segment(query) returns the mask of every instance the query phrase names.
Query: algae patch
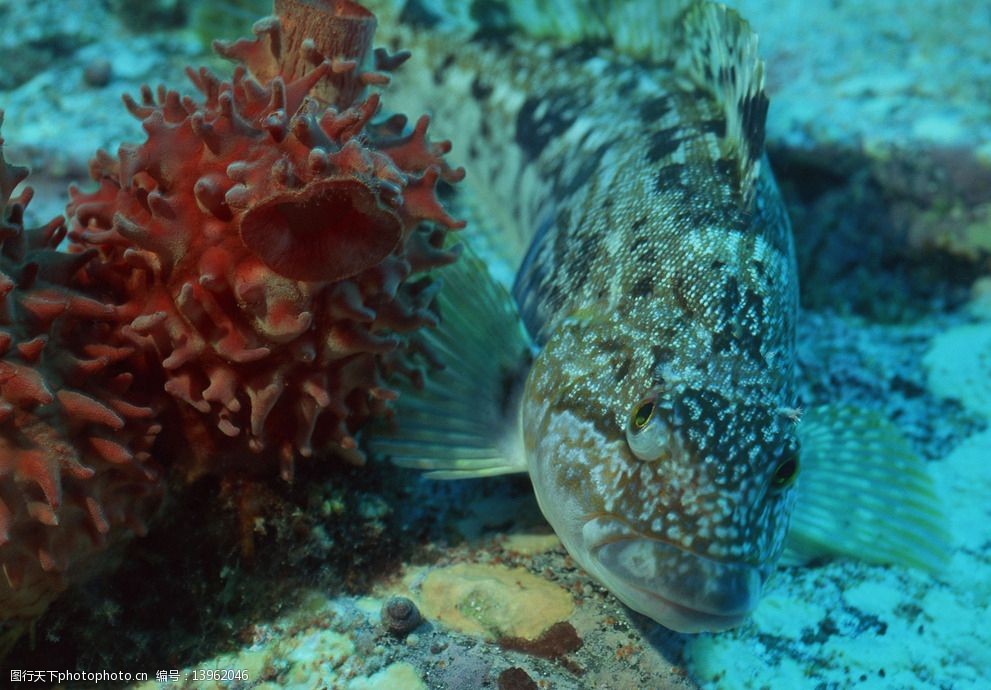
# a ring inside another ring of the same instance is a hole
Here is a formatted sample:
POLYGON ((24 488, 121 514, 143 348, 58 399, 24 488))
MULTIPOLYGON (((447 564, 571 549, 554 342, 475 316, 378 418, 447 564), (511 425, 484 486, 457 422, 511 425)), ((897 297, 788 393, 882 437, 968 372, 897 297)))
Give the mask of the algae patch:
POLYGON ((511 637, 534 639, 552 625, 567 618, 574 611, 574 604, 570 594, 560 587, 536 576, 522 568, 509 568, 499 565, 457 564, 430 572, 424 580, 420 592, 420 608, 428 618, 437 620, 458 631, 482 636, 488 639, 511 637))

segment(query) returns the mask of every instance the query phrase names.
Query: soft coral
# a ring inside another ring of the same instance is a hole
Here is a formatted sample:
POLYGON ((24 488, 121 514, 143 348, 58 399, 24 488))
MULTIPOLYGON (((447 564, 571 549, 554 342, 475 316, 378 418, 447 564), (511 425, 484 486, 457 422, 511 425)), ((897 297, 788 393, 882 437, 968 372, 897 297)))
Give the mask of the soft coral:
POLYGON ((66 585, 98 570, 100 551, 130 534, 142 532, 159 503, 163 484, 149 452, 159 430, 154 403, 133 384, 136 376, 147 378, 146 361, 119 334, 120 313, 108 292, 85 292, 78 280, 97 252, 65 253, 56 250, 66 231, 62 217, 34 229, 24 228, 23 213, 33 194, 29 186, 13 197, 14 189, 27 177, 27 169, 6 164, 0 139, 0 418, 0 569, 0 619, 35 618, 66 585))
POLYGON ((462 226, 445 212, 435 194, 439 179, 454 183, 464 175, 442 161, 449 144, 427 142, 425 117, 409 132, 401 116, 376 120, 380 97, 366 94, 366 85, 388 80, 378 69, 398 64, 402 58, 370 50, 375 18, 357 3, 341 0, 316 2, 277 1, 280 17, 256 23, 256 38, 216 48, 241 63, 227 82, 204 69, 188 72, 202 99, 196 100, 173 91, 144 89, 140 101, 125 99, 132 114, 141 119, 148 136, 143 145, 122 147, 116 159, 101 152, 90 167, 99 188, 88 194, 73 188, 69 209, 76 246, 97 248, 113 275, 104 278, 130 286, 129 323, 123 330, 136 345, 162 358, 166 389, 179 403, 193 450, 189 473, 263 472, 276 460, 284 477, 292 477, 294 458, 328 450, 360 463, 353 433, 394 395, 384 384, 387 373, 414 370, 410 354, 418 348, 415 330, 436 320, 431 307, 435 284, 424 272, 453 260, 457 254, 444 248, 446 230, 462 226))

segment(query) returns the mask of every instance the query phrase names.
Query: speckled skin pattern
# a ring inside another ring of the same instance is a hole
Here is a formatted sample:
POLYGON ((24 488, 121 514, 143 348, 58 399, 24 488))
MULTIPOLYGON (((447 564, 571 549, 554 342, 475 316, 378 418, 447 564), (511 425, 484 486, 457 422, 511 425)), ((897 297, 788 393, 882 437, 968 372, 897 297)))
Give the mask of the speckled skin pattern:
MULTIPOLYGON (((757 604, 760 585, 781 550, 791 503, 789 492, 771 488, 772 473, 797 447, 794 422, 782 412, 792 405, 795 287, 789 230, 768 182, 758 200, 768 213, 750 219, 739 212, 728 185, 715 176, 714 166, 651 160, 649 152, 633 146, 622 168, 639 172, 615 180, 614 189, 665 176, 677 180, 642 192, 614 194, 612 208, 584 200, 565 205, 589 209, 569 226, 554 224, 555 240, 537 263, 548 270, 544 279, 554 285, 543 308, 550 337, 529 375, 524 401, 524 437, 541 506, 573 554, 589 552, 582 564, 598 575, 592 557, 629 578, 691 608, 734 620, 757 604), (632 414, 645 399, 654 403, 650 425, 661 430, 665 443, 645 461, 632 452, 632 414)), ((689 126, 680 128, 689 150, 710 135, 689 126)), ((700 627, 723 627, 706 616, 700 627)), ((626 602, 642 611, 650 606, 634 600, 626 602)), ((695 629, 688 619, 678 627, 695 629)))
POLYGON ((757 603, 763 583, 781 552, 794 490, 773 485, 775 469, 799 453, 794 418, 794 353, 797 283, 790 227, 763 153, 763 110, 753 138, 738 148, 761 168, 752 191, 741 180, 740 161, 725 159, 726 117, 711 95, 683 82, 667 64, 642 64, 603 48, 472 37, 467 47, 414 27, 402 40, 433 70, 424 82, 404 81, 408 98, 430 98, 438 120, 453 123, 454 159, 466 166, 475 216, 492 223, 487 241, 518 270, 514 292, 523 320, 541 350, 527 379, 521 414, 527 461, 542 510, 574 558, 629 606, 672 628, 687 631, 723 629, 739 623, 757 603), (634 417, 648 401, 650 418, 640 430, 634 417))

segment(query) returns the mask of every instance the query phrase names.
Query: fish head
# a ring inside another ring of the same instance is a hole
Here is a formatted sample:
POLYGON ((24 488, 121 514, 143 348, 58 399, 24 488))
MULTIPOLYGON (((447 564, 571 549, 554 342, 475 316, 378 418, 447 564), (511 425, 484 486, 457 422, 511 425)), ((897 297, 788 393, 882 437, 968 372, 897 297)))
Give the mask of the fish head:
POLYGON ((781 403, 791 395, 791 374, 770 373, 713 355, 701 329, 688 338, 666 336, 663 316, 645 308, 573 315, 557 328, 531 369, 523 396, 521 422, 531 475, 540 507, 572 556, 624 603, 667 627, 682 632, 716 631, 739 625, 757 605, 764 584, 780 554, 794 498, 794 484, 798 469, 798 445, 794 421, 781 403), (662 337, 680 346, 657 345, 662 337))

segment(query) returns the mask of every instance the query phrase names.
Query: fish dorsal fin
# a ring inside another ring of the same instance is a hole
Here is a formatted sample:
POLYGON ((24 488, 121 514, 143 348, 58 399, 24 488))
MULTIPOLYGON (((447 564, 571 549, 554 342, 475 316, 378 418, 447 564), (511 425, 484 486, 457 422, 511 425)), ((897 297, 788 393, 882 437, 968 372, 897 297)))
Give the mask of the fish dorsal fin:
POLYGON ((799 433, 802 446, 797 500, 782 562, 795 565, 823 557, 850 557, 872 563, 907 565, 935 572, 948 561, 949 541, 946 516, 926 467, 894 425, 872 411, 846 407, 825 406, 809 410, 800 423, 799 433))
POLYGON ((494 280, 480 258, 466 250, 458 261, 438 272, 443 283, 436 300, 441 316, 440 325, 422 332, 428 350, 444 368, 427 372, 421 387, 390 382, 401 394, 394 406, 393 418, 369 430, 367 444, 373 452, 390 457, 396 465, 429 470, 428 478, 451 479, 492 476, 527 471, 519 425, 519 398, 534 352, 508 292, 494 280))
POLYGON ((746 205, 752 203, 764 151, 765 125, 769 102, 764 91, 764 62, 759 58, 757 36, 735 11, 710 2, 699 3, 689 11, 683 26, 686 51, 678 60, 678 71, 686 76, 695 84, 712 94, 726 118, 726 131, 720 141, 722 158, 735 164, 741 194, 746 205))
POLYGON ((576 0, 566 3, 553 0, 534 0, 530 2, 508 2, 505 8, 514 29, 535 38, 574 43, 586 41, 611 45, 617 52, 643 61, 673 65, 676 75, 688 90, 698 89, 708 94, 722 112, 726 122, 725 132, 720 139, 720 159, 731 163, 736 174, 743 203, 747 206, 752 201, 763 155, 768 100, 764 91, 764 63, 759 57, 757 36, 746 21, 734 10, 707 0, 576 0))

